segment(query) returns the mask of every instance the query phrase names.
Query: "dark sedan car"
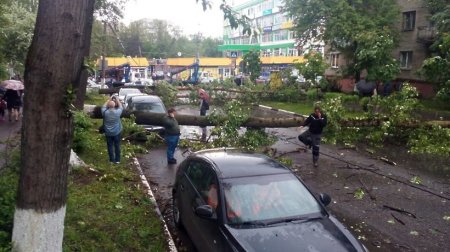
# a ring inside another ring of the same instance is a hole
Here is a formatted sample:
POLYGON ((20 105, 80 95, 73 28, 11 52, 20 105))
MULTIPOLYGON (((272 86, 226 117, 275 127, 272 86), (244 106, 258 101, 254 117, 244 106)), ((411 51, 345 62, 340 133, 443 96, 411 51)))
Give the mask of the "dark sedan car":
MULTIPOLYGON (((167 114, 167 110, 162 101, 158 96, 150 95, 139 95, 131 97, 131 99, 127 101, 127 105, 126 110, 130 112, 138 111, 143 112, 149 112, 156 113, 167 114)), ((162 133, 164 131, 164 127, 160 126, 152 125, 140 125, 150 132, 158 132, 162 133)))
POLYGON ((185 229, 196 247, 200 251, 360 251, 366 251, 362 244, 335 218, 325 210, 324 205, 330 204, 331 198, 325 194, 321 194, 318 201, 298 177, 293 174, 289 169, 269 157, 260 154, 244 153, 235 149, 213 149, 194 153, 181 163, 177 172, 173 193, 173 203, 174 221, 176 225, 185 229))

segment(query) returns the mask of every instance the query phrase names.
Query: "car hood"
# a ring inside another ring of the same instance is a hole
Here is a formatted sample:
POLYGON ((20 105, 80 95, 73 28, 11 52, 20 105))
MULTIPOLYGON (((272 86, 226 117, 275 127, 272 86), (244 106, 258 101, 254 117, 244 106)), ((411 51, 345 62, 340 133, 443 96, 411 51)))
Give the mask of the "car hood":
POLYGON ((226 224, 226 228, 240 246, 246 251, 335 251, 365 251, 361 244, 355 239, 346 228, 334 218, 322 217, 324 218, 300 222, 282 223, 267 227, 249 228, 235 228, 226 224))

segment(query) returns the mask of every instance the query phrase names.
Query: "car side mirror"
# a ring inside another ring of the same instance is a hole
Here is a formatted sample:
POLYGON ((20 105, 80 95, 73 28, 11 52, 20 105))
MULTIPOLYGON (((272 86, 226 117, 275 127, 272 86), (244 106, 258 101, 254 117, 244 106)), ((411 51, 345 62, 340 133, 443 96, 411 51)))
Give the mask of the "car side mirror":
POLYGON ((321 193, 320 196, 320 200, 324 206, 325 206, 329 205, 331 201, 331 197, 327 194, 325 193, 321 193))
POLYGON ((206 219, 213 219, 213 210, 211 206, 209 205, 200 205, 202 206, 198 206, 195 210, 195 214, 200 217, 206 219))

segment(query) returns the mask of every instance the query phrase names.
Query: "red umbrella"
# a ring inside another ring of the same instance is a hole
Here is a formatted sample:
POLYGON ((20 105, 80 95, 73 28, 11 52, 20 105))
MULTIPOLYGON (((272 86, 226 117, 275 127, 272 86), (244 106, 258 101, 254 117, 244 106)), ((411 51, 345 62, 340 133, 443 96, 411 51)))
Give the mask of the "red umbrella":
POLYGON ((1 87, 5 89, 18 90, 22 90, 24 89, 24 85, 21 81, 17 80, 5 80, 0 83, 0 87, 1 87))

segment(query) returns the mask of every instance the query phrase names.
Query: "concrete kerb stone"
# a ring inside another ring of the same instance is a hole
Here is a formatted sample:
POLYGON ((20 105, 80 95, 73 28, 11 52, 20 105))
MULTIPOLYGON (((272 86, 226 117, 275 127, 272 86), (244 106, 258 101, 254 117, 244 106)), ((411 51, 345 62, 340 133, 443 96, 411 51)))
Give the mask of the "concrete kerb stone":
POLYGON ((306 115, 302 115, 294 112, 281 109, 279 109, 263 105, 259 104, 253 104, 253 106, 258 107, 264 109, 275 111, 281 112, 287 114, 294 116, 302 117, 306 118, 308 116, 306 115))
POLYGON ((176 249, 175 243, 170 233, 166 223, 160 210, 153 193, 149 183, 144 174, 137 158, 133 158, 133 162, 137 170, 138 170, 141 181, 147 191, 147 195, 149 196, 150 200, 154 205, 154 209, 160 219, 160 220, 163 224, 164 234, 166 235, 169 249, 170 252, 177 252, 177 247, 176 249))

